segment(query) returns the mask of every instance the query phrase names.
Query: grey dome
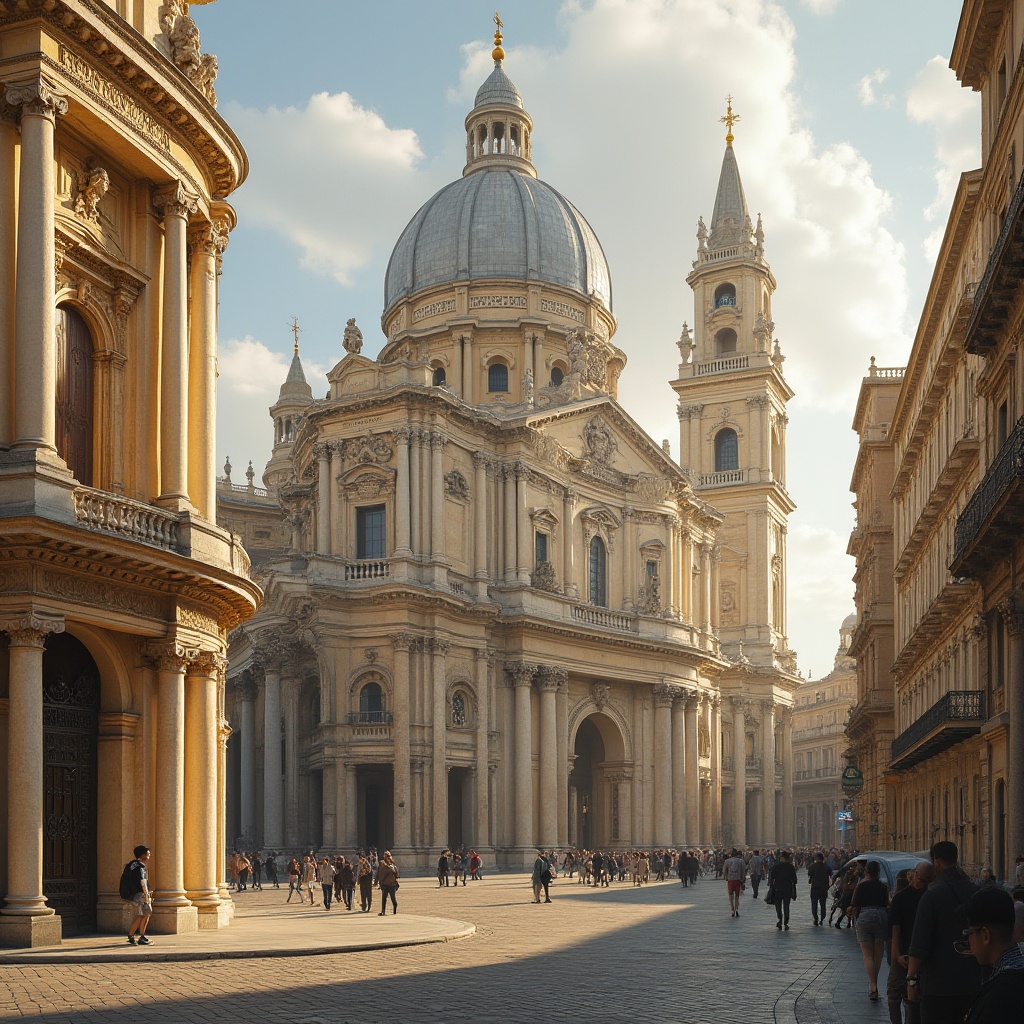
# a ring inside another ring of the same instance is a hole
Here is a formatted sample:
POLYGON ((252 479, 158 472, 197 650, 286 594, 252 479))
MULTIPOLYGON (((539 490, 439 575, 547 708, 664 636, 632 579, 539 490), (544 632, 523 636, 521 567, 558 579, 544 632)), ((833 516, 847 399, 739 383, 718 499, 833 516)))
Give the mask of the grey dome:
POLYGON ((612 310, 611 275, 599 240, 580 212, 550 185, 512 169, 496 167, 470 174, 439 190, 417 213, 397 241, 388 266, 385 282, 385 315, 402 299, 422 289, 446 283, 499 278, 543 282, 563 286, 586 296, 593 294, 612 310))
POLYGON ((516 87, 504 71, 500 63, 496 63, 494 69, 478 90, 475 98, 474 109, 484 106, 495 104, 512 105, 523 109, 522 98, 516 87))

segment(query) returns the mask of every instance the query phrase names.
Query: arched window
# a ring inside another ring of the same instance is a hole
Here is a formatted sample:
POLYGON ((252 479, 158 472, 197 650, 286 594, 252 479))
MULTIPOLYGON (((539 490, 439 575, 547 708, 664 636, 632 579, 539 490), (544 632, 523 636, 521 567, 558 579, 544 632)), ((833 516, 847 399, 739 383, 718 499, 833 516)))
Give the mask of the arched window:
POLYGON ((724 428, 716 435, 714 444, 715 456, 715 472, 721 472, 739 469, 738 448, 738 438, 736 432, 730 428, 724 428))
POLYGON ((556 365, 552 367, 550 375, 550 385, 556 387, 561 386, 564 380, 564 371, 560 366, 556 365))
POLYGON ((724 283, 715 290, 714 305, 716 309, 725 306, 736 306, 736 288, 730 283, 724 283))
POLYGON ((73 307, 58 306, 56 332, 56 449, 68 466, 76 480, 88 487, 93 483, 92 465, 93 459, 93 345, 90 330, 85 320, 73 307))
POLYGON ((440 386, 446 384, 446 372, 444 366, 438 366, 434 368, 432 380, 433 387, 440 386))
POLYGON ((737 347, 737 334, 732 328, 724 328, 715 335, 716 351, 718 356, 734 353, 737 347))
POLYGON ((381 686, 375 682, 367 682, 360 691, 359 700, 359 723, 383 723, 385 719, 384 696, 381 686))
POLYGON ((491 364, 488 370, 488 391, 491 393, 508 393, 508 368, 504 363, 496 362, 491 364))
POLYGON ((452 695, 451 702, 451 724, 456 727, 465 727, 468 723, 468 705, 466 695, 463 690, 458 690, 452 695))
POLYGON ((591 604, 601 606, 607 606, 607 555, 604 541, 599 536, 595 536, 590 542, 589 559, 590 599, 591 604))

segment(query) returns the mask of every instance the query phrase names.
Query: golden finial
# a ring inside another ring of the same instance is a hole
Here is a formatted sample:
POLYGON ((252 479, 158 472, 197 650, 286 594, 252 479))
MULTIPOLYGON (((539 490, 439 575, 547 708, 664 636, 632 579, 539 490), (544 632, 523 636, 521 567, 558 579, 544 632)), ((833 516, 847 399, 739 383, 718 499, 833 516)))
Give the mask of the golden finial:
POLYGON ((294 353, 297 357, 299 353, 299 335, 301 331, 297 317, 293 317, 290 326, 293 333, 294 341, 294 353))
POLYGON ((496 27, 494 38, 494 48, 492 52, 492 59, 496 62, 500 62, 504 60, 505 54, 501 44, 503 38, 502 33, 503 23, 497 10, 494 15, 494 20, 496 27))
POLYGON ((741 120, 740 116, 733 113, 731 103, 733 98, 730 93, 727 97, 727 114, 720 118, 720 122, 726 124, 728 129, 726 139, 728 145, 732 144, 734 140, 732 129, 735 123, 741 120))

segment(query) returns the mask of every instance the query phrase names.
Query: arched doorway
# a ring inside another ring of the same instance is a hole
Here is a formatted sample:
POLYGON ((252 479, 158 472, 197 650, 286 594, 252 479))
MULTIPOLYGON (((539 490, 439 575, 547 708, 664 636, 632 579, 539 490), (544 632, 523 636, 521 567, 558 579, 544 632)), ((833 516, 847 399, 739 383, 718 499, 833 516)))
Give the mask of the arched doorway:
POLYGON ((592 714, 580 722, 575 736, 573 768, 569 778, 569 809, 571 840, 576 846, 589 849, 619 846, 630 841, 631 834, 630 813, 629 772, 625 760, 624 744, 618 724, 601 712, 592 714))
POLYGON ((43 764, 44 780, 43 839, 43 891, 50 906, 61 916, 63 935, 96 930, 97 750, 100 676, 97 665, 84 645, 68 633, 49 636, 43 656, 43 764))

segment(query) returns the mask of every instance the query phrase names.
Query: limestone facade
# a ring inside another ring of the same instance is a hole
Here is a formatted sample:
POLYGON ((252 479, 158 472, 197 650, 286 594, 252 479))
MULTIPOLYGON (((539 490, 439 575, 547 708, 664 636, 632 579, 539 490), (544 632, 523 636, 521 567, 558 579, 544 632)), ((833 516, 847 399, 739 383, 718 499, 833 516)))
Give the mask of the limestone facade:
POLYGON ((261 597, 240 542, 217 524, 213 454, 217 281, 234 214, 225 199, 246 175, 246 154, 213 105, 214 58, 202 55, 187 5, 149 0, 38 2, 0 5, 0 266, 0 633, 0 775, 0 944, 22 946, 59 942, 63 931, 122 929, 119 872, 139 842, 151 845, 156 932, 226 925, 232 909, 220 873, 226 772, 224 677, 227 632, 253 613, 261 597))
MULTIPOLYGON (((230 760, 229 833, 263 849, 390 847, 407 867, 426 869, 448 844, 466 844, 508 867, 531 863, 537 846, 650 847, 742 840, 749 811, 722 805, 722 783, 750 778, 751 834, 771 838, 792 815, 779 758, 791 740, 785 713, 795 681, 784 637, 785 577, 778 567, 773 596, 754 598, 757 579, 767 586, 774 555, 785 565, 779 530, 768 524, 766 491, 783 508, 779 478, 758 478, 757 572, 743 572, 744 596, 730 590, 730 627, 749 639, 756 662, 734 644, 735 666, 722 650, 722 515, 695 475, 643 432, 615 399, 627 355, 615 345, 610 276, 598 239, 577 210, 539 178, 531 160, 533 124, 504 68, 499 39, 493 70, 468 117, 464 176, 429 199, 397 242, 385 281, 384 345, 376 359, 364 356, 361 330, 350 320, 327 398, 314 401, 297 352, 272 414, 275 446, 263 478, 268 494, 221 481, 221 522, 253 539, 250 554, 268 598, 258 616, 231 636, 229 676, 230 760), (722 744, 744 751, 739 768, 725 768, 722 744), (730 700, 723 700, 721 679, 731 671, 730 700), (271 539, 288 533, 286 551, 271 539)), ((736 393, 766 438, 781 428, 768 404, 768 376, 780 406, 789 397, 777 363, 768 357, 736 393), (765 403, 744 401, 759 385, 765 403)), ((714 400, 731 374, 722 366, 714 400)))
MULTIPOLYGON (((837 813, 849 807, 850 801, 842 789, 841 780, 847 743, 844 728, 857 696, 857 664, 850 654, 851 640, 857 617, 851 614, 840 628, 840 641, 832 672, 818 680, 805 682, 795 693, 793 713, 793 729, 795 841, 800 845, 852 848, 856 844, 854 829, 841 830, 837 824, 837 813)), ((866 835, 873 835, 871 827, 861 828, 866 835)))

